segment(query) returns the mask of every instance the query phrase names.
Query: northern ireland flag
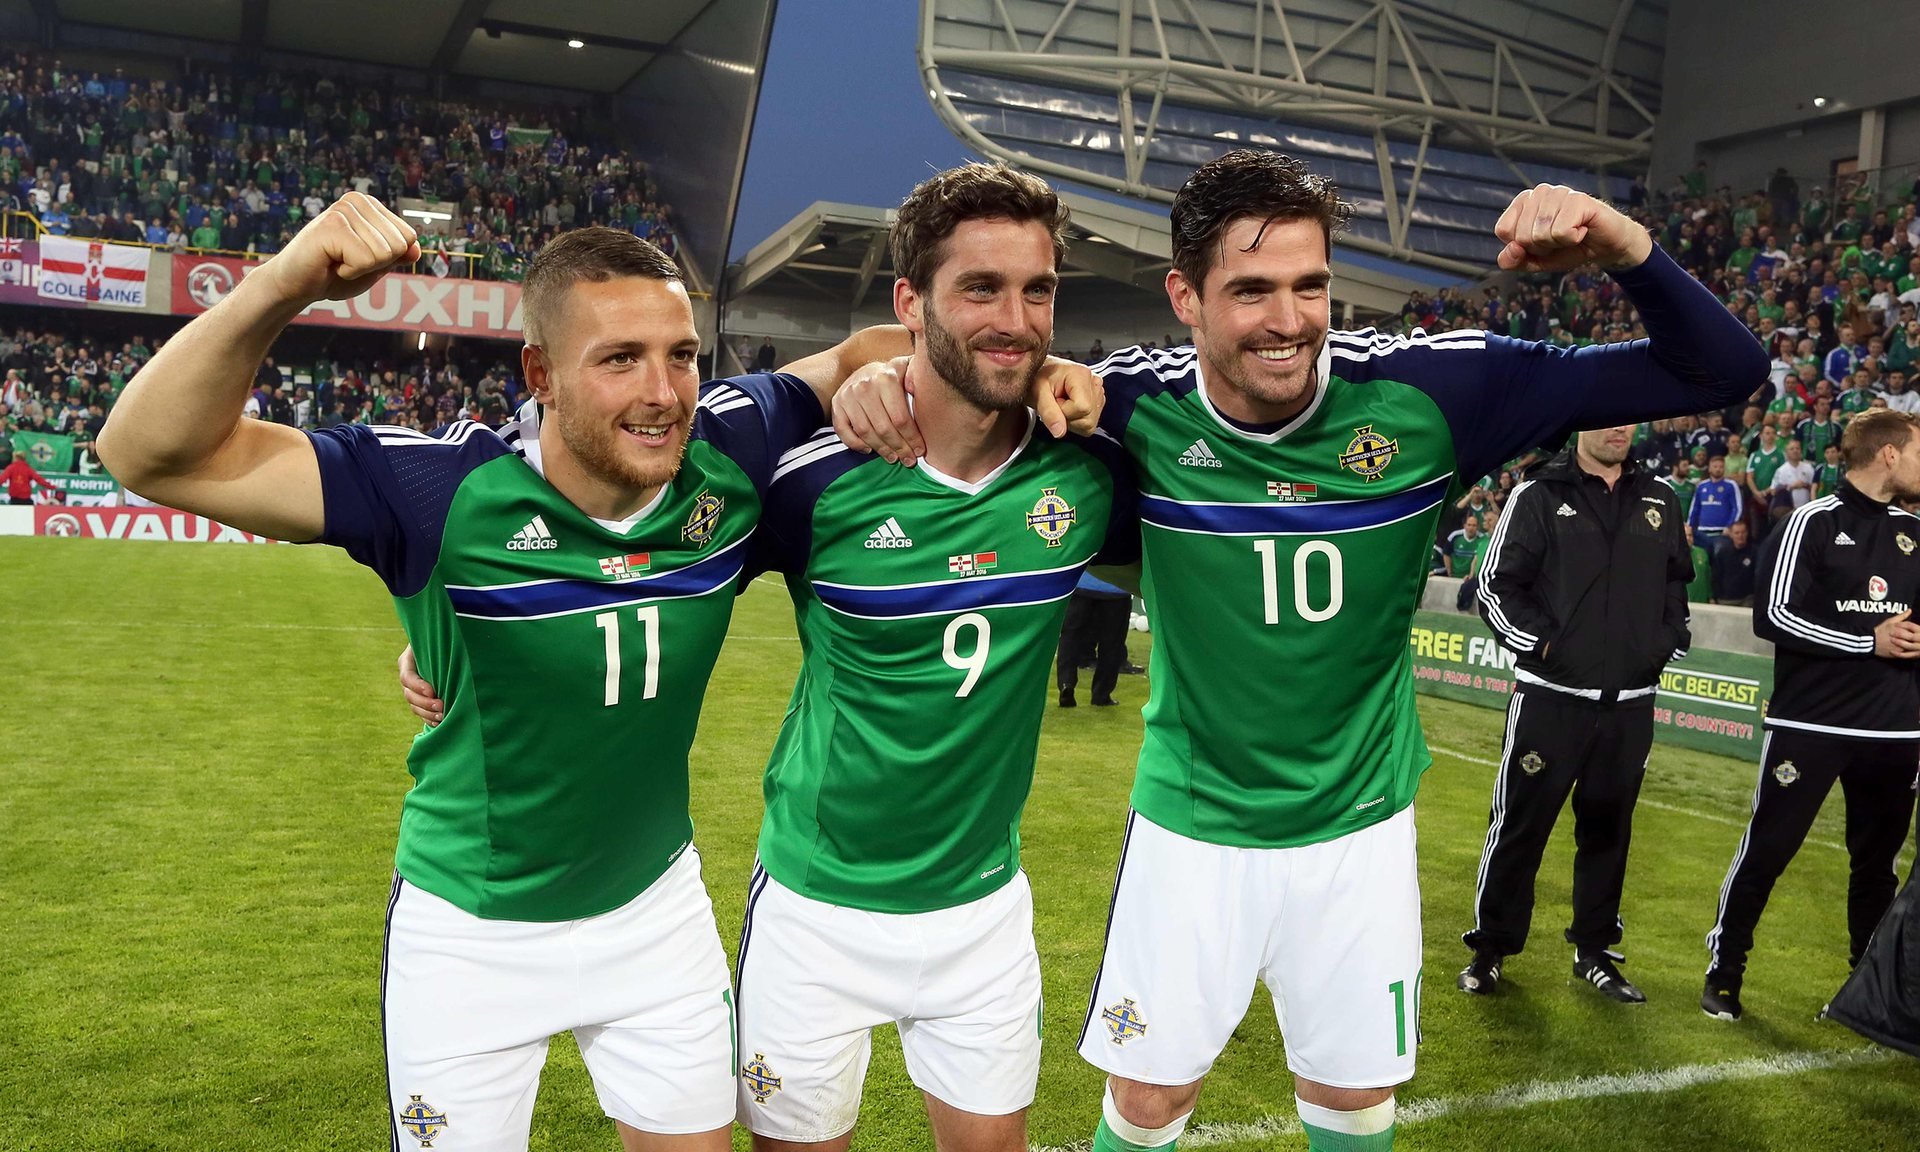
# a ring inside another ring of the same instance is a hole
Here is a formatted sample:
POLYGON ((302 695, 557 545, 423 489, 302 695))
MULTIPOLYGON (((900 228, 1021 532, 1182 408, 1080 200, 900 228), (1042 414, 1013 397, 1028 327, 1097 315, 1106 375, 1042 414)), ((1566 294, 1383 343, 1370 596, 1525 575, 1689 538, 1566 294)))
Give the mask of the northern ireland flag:
POLYGON ((132 308, 145 307, 150 249, 93 240, 48 236, 40 241, 40 274, 37 288, 39 296, 77 303, 95 303, 132 308))

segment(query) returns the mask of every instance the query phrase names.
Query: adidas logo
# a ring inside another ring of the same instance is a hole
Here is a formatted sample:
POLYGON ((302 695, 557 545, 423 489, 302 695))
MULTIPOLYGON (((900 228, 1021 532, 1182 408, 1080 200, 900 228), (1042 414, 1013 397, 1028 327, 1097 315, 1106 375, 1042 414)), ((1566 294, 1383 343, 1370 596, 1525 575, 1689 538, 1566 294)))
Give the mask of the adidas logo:
POLYGON ((1563 502, 1556 511, 1557 515, 1565 517, 1572 517, 1578 514, 1568 503, 1563 502))
POLYGON ((536 515, 506 543, 507 550, 522 551, 549 550, 560 547, 546 525, 542 516, 536 515))
POLYGON ((872 532, 866 540, 864 546, 869 549, 913 548, 913 541, 903 531, 895 518, 889 517, 886 521, 872 532))
POLYGON ((1854 545, 1855 541, 1845 532, 1841 531, 1835 538, 1833 542, 1836 545, 1854 545))
POLYGON ((1179 459, 1179 464, 1193 467, 1222 468, 1223 464, 1213 453, 1203 439, 1199 439, 1183 452, 1179 459))

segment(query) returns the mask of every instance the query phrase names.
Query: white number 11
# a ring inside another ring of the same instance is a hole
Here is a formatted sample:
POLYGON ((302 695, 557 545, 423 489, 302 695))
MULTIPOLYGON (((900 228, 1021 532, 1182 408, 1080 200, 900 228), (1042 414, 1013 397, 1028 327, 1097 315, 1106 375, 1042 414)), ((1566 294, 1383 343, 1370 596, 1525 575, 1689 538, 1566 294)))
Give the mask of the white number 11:
MULTIPOLYGON (((604 705, 608 707, 618 705, 620 698, 621 659, 618 612, 608 611, 595 615, 595 624, 604 631, 606 672, 604 705)), ((643 626, 646 655, 642 699, 653 699, 657 696, 659 657, 659 610, 656 604, 637 609, 636 614, 643 626)))

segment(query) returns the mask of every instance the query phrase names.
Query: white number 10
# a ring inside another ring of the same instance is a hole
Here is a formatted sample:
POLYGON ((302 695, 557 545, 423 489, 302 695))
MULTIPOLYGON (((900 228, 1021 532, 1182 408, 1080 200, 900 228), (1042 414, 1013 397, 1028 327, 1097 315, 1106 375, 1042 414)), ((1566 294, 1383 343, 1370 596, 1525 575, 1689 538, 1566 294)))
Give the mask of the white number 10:
MULTIPOLYGON (((618 612, 608 611, 595 615, 595 624, 604 631, 606 672, 604 704, 608 707, 618 705, 620 698, 621 659, 618 612)), ((653 699, 657 696, 659 659, 659 609, 656 604, 637 609, 636 616, 643 625, 646 654, 642 699, 653 699)))
POLYGON ((946 628, 943 640, 943 659, 951 667, 968 673, 955 695, 957 699, 967 697, 985 668, 990 649, 990 621, 980 613, 967 613, 953 619, 946 628), (972 649, 965 657, 959 654, 956 647, 956 639, 963 626, 973 628, 975 635, 972 649))
MULTIPOLYGON (((1327 541, 1314 540, 1303 543, 1293 554, 1293 570, 1294 607, 1300 617, 1309 622, 1321 622, 1330 619, 1340 611, 1343 603, 1344 581, 1343 558, 1336 546, 1327 541), (1314 609, 1308 602, 1308 559, 1316 554, 1327 557, 1328 567, 1329 599, 1324 608, 1314 609)), ((1274 540, 1256 540, 1252 546, 1260 558, 1262 568, 1264 624, 1278 624, 1280 619, 1277 564, 1274 540)))

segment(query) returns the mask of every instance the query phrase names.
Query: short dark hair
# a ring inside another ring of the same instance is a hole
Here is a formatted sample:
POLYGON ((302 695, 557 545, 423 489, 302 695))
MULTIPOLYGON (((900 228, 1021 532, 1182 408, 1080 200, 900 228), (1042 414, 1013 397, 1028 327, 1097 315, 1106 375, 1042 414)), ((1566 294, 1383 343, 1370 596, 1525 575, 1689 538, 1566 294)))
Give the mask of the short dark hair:
POLYGON ((1845 465, 1851 470, 1869 467, 1882 447, 1903 448, 1920 425, 1920 418, 1900 410, 1868 408, 1856 414, 1848 423, 1842 434, 1840 443, 1845 465))
POLYGON ((1069 211, 1044 180, 1001 164, 969 163, 940 172, 917 185, 899 207, 890 235, 890 249, 896 275, 907 280, 917 291, 925 291, 946 255, 946 242, 961 223, 976 219, 1006 219, 1018 223, 1037 221, 1047 228, 1053 243, 1055 270, 1065 258, 1069 211))
POLYGON ((1312 173, 1299 159, 1280 153, 1256 149, 1234 149, 1199 167, 1178 191, 1171 210, 1172 266, 1199 292, 1209 269, 1216 263, 1215 251, 1229 225, 1242 218, 1255 218, 1267 225, 1277 220, 1311 220, 1321 225, 1330 252, 1332 234, 1344 228, 1352 214, 1352 206, 1340 198, 1335 181, 1312 173))
POLYGON ((578 281, 603 282, 622 276, 674 282, 683 281, 682 273, 671 257, 650 242, 624 231, 597 225, 564 232, 541 248, 532 261, 523 282, 522 297, 523 327, 528 344, 540 342, 542 328, 565 291, 578 281))

